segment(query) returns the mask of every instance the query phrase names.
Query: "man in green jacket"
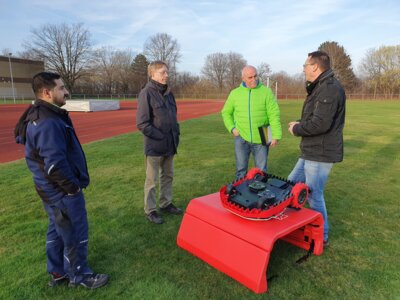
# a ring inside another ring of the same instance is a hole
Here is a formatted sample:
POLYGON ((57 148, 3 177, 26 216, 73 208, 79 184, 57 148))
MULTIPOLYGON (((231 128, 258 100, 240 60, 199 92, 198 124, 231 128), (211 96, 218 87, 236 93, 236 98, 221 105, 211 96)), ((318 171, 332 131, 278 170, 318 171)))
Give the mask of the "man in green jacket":
POLYGON ((242 82, 240 86, 231 91, 225 104, 221 112, 225 126, 229 132, 233 134, 234 138, 236 167, 236 179, 244 177, 247 172, 250 153, 252 153, 254 158, 255 166, 266 173, 267 169, 267 159, 269 146, 275 147, 282 136, 279 107, 271 89, 263 85, 258 79, 256 67, 250 66, 245 66, 242 71, 242 82), (270 126, 270 141, 263 145, 259 127, 266 127, 270 126))

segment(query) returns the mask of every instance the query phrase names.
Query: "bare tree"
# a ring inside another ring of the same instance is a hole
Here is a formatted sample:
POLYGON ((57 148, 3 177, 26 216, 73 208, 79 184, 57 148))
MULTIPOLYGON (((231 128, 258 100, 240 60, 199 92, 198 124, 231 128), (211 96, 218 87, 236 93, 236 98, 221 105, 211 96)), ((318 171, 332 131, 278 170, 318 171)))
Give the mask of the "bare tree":
POLYGON ((208 80, 215 83, 218 87, 220 92, 223 91, 225 78, 227 74, 228 70, 228 63, 226 55, 218 52, 218 53, 209 54, 206 58, 205 63, 202 69, 202 73, 206 78, 208 80))
POLYGON ((271 73, 271 69, 268 63, 262 62, 257 68, 257 70, 258 76, 262 83, 266 85, 268 85, 268 78, 270 77, 271 73))
POLYGON ((176 74, 177 70, 175 65, 180 62, 181 55, 180 52, 180 46, 177 40, 170 35, 166 33, 158 33, 148 38, 144 45, 144 55, 151 61, 160 60, 168 64, 170 76, 170 81, 175 83, 176 79, 176 74))
POLYGON ((56 25, 48 24, 31 30, 31 36, 28 41, 23 44, 24 48, 28 51, 33 52, 35 56, 45 61, 45 64, 47 68, 56 72, 61 75, 67 88, 72 93, 76 81, 85 74, 85 69, 90 59, 90 51, 91 47, 90 34, 88 30, 84 28, 82 23, 69 25, 65 24, 56 25))
POLYGON ((278 72, 270 74, 270 88, 274 90, 277 84, 279 90, 278 91, 279 95, 275 95, 278 98, 283 95, 289 96, 287 95, 296 95, 305 93, 304 82, 304 76, 301 74, 294 75, 292 76, 283 71, 278 72))
POLYGON ((34 60, 43 60, 40 56, 36 55, 38 54, 31 50, 27 50, 23 51, 19 51, 16 56, 23 59, 34 60))
POLYGON ((99 91, 109 94, 120 93, 128 93, 133 80, 133 71, 131 67, 133 60, 133 55, 131 50, 117 50, 112 47, 103 47, 94 51, 95 57, 91 66, 91 77, 96 80, 99 91))
POLYGON ((114 58, 116 62, 117 70, 117 89, 118 93, 128 93, 133 81, 133 75, 132 64, 134 60, 134 56, 130 48, 125 50, 119 50, 115 52, 114 58))
POLYGON ((226 54, 227 66, 227 70, 226 79, 227 85, 229 89, 232 89, 236 87, 240 84, 241 80, 241 72, 245 65, 246 66, 247 62, 240 53, 230 52, 226 54))
POLYGON ((0 52, 0 55, 5 56, 9 56, 10 53, 14 53, 13 52, 10 48, 2 48, 0 52))
POLYGON ((145 42, 144 47, 144 55, 152 61, 156 60, 160 60, 166 63, 171 67, 175 64, 179 62, 181 57, 180 51, 180 47, 176 39, 174 39, 166 33, 158 33, 152 36, 145 42))
POLYGON ((117 75, 116 73, 117 67, 115 59, 113 57, 115 49, 111 47, 103 47, 94 51, 94 56, 95 58, 93 62, 92 69, 92 77, 95 75, 99 91, 103 93, 111 94, 116 91, 116 79, 117 75))
POLYGON ((191 94, 193 90, 193 87, 198 83, 200 79, 197 75, 193 75, 189 72, 180 72, 177 74, 176 85, 174 88, 175 94, 176 96, 178 93, 183 94, 191 94))
POLYGON ((391 97, 396 93, 400 93, 400 44, 395 46, 382 46, 377 49, 369 49, 362 61, 360 67, 361 70, 367 78, 368 85, 373 88, 374 96, 378 93, 383 93, 387 97, 391 97))
POLYGON ((331 61, 331 67, 335 74, 335 75, 339 80, 347 91, 353 90, 357 84, 357 79, 355 75, 351 66, 351 58, 346 52, 343 46, 341 46, 336 42, 333 41, 331 42, 328 41, 321 44, 318 49, 326 52, 329 54, 331 61))

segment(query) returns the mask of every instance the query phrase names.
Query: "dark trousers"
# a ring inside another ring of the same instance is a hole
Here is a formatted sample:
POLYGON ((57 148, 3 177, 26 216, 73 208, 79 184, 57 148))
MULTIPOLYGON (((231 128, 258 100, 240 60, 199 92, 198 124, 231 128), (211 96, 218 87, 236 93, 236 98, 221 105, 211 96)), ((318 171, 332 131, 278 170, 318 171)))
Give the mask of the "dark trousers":
POLYGON ((62 199, 51 204, 44 203, 44 207, 49 217, 49 221, 46 244, 47 264, 47 272, 56 272, 63 275, 67 274, 71 282, 80 282, 85 274, 89 274, 94 273, 87 264, 88 248, 88 223, 84 197, 82 191, 77 194, 72 196, 64 196, 62 199))

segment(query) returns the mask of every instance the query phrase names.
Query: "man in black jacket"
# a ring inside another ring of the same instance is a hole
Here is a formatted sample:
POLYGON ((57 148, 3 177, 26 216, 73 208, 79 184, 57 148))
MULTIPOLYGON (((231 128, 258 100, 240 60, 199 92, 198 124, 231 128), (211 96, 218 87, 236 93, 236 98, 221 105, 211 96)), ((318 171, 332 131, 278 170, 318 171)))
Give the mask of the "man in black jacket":
POLYGON ((308 201, 311 208, 321 213, 324 219, 324 246, 328 247, 328 229, 329 231, 327 212, 323 192, 329 174, 334 163, 343 161, 343 131, 345 119, 345 104, 346 98, 344 90, 339 82, 334 76, 333 72, 330 67, 330 59, 327 53, 320 51, 316 51, 308 54, 308 58, 303 66, 307 84, 306 89, 308 94, 303 106, 301 120, 289 123, 289 131, 292 135, 301 137, 301 156, 296 165, 289 176, 289 180, 297 182, 304 182, 311 188, 311 193, 308 201))
POLYGON ((141 91, 138 98, 137 119, 137 126, 144 136, 144 147, 146 166, 146 176, 144 190, 144 210, 148 220, 159 225, 163 223, 163 219, 158 215, 156 207, 156 184, 160 174, 160 186, 159 205, 162 212, 173 214, 182 214, 182 209, 175 207, 172 203, 173 160, 176 151, 179 143, 179 125, 177 121, 177 109, 175 99, 167 84, 168 80, 168 67, 163 61, 156 61, 149 64, 148 69, 149 81, 141 91))

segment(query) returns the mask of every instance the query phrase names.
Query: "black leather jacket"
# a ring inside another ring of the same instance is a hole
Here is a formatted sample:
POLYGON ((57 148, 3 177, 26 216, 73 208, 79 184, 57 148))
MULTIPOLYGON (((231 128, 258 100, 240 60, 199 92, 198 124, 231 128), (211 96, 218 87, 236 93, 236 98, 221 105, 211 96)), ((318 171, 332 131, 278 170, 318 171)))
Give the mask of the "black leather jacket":
POLYGON ((146 156, 170 156, 176 154, 179 141, 179 125, 177 121, 177 109, 174 96, 167 86, 159 84, 157 82, 150 80, 139 94, 138 100, 137 117, 136 122, 137 128, 144 134, 144 151, 146 156))
POLYGON ((332 70, 327 70, 321 74, 318 78, 307 87, 308 95, 304 103, 300 123, 293 128, 293 133, 297 136, 303 137, 300 144, 302 158, 308 160, 322 162, 339 162, 343 160, 343 131, 345 119, 345 104, 346 98, 344 90, 338 80, 335 78, 332 70))

